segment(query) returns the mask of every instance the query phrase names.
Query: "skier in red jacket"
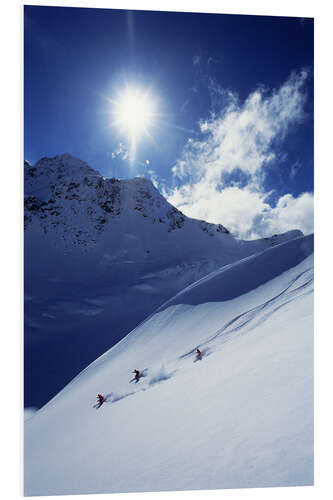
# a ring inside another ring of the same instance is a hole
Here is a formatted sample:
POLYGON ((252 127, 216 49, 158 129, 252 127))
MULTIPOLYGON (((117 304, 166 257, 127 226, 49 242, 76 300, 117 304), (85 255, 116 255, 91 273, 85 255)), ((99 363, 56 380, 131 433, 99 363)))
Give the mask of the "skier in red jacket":
POLYGON ((140 375, 140 371, 136 369, 131 373, 134 373, 135 375, 134 379, 136 383, 139 381, 140 375))
POLYGON ((201 359, 202 354, 200 350, 199 349, 199 348, 196 349, 197 359, 201 359))
POLYGON ((105 398, 102 396, 104 395, 98 394, 97 397, 99 405, 100 406, 96 406, 99 408, 105 401, 105 398))

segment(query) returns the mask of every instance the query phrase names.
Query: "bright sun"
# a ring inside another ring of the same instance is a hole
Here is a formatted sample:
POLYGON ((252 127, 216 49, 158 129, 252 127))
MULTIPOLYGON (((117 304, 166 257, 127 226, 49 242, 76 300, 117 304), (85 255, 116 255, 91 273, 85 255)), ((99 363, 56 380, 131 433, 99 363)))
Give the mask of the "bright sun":
POLYGON ((116 124, 118 124, 123 130, 127 132, 132 143, 137 141, 140 136, 145 133, 148 134, 148 128, 152 123, 154 115, 154 106, 152 101, 148 94, 144 94, 134 89, 127 89, 120 97, 118 101, 114 103, 115 105, 114 111, 116 124))

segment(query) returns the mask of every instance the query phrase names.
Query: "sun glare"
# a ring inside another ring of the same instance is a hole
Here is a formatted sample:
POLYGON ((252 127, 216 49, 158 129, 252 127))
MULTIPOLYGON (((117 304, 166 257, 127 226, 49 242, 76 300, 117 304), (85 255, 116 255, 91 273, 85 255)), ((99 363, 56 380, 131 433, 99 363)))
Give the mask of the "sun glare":
POLYGON ((115 104, 114 111, 116 124, 120 126, 125 132, 127 132, 132 142, 137 140, 142 135, 148 132, 148 129, 152 122, 154 114, 154 108, 153 103, 148 94, 144 94, 132 89, 128 89, 123 93, 115 104))
POLYGON ((129 143, 129 154, 130 162, 133 163, 136 155, 137 144, 141 138, 145 135, 151 138, 149 131, 153 124, 154 118, 156 115, 154 102, 149 92, 144 93, 138 89, 127 87, 118 97, 116 100, 110 100, 112 104, 113 125, 119 128, 121 132, 127 135, 129 143))

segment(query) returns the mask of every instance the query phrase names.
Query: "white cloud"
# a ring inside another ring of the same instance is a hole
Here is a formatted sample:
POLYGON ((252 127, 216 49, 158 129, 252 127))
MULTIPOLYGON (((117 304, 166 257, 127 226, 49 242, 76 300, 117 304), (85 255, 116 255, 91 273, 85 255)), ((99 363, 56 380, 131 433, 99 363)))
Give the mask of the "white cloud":
POLYGON ((160 189, 159 183, 159 179, 156 173, 153 169, 149 168, 151 169, 147 169, 147 173, 151 181, 155 187, 156 189, 160 189))
POLYGON ((119 157, 123 160, 125 160, 128 158, 129 154, 128 150, 124 145, 124 144, 120 142, 117 148, 113 151, 111 155, 112 159, 116 159, 114 158, 119 157))
POLYGON ((270 193, 263 193, 250 187, 240 188, 236 186, 229 186, 220 192, 211 186, 197 183, 191 187, 187 184, 173 191, 172 195, 168 197, 168 201, 177 207, 190 217, 202 219, 214 223, 222 223, 236 236, 247 239, 252 239, 262 237, 295 229, 299 229, 305 234, 313 233, 313 195, 309 193, 303 193, 297 197, 287 194, 281 197, 274 209, 265 201, 270 193))
POLYGON ((296 228, 306 233, 313 230, 313 196, 307 192, 296 198, 290 194, 284 195, 273 209, 267 201, 269 193, 264 191, 263 182, 266 167, 276 156, 274 145, 286 136, 291 126, 301 122, 304 118, 304 107, 306 96, 303 89, 308 73, 304 70, 299 73, 293 73, 287 81, 278 89, 269 94, 262 88, 255 90, 241 105, 237 96, 232 92, 223 90, 213 80, 211 92, 224 103, 223 109, 219 114, 213 113, 210 118, 200 123, 202 140, 189 139, 179 159, 172 169, 173 175, 177 178, 180 185, 167 194, 168 200, 189 216, 223 224, 240 237, 252 238, 296 228), (225 183, 225 177, 236 171, 241 172, 246 178, 245 186, 236 181, 225 183))
POLYGON ((291 167, 289 177, 290 179, 294 179, 301 168, 301 164, 299 160, 297 160, 291 167))
POLYGON ((270 208, 264 213, 258 215, 253 224, 253 230, 260 234, 274 233, 286 231, 297 228, 302 230, 303 234, 309 234, 313 232, 314 228, 313 224, 314 208, 314 198, 312 193, 304 193, 295 198, 290 194, 286 194, 280 198, 275 208, 270 208))
POLYGON ((226 104, 219 116, 214 115, 208 120, 203 121, 199 124, 204 137, 201 141, 190 140, 184 150, 180 161, 176 163, 173 170, 175 175, 182 178, 186 174, 198 177, 205 175, 218 180, 222 171, 230 172, 237 167, 253 175, 275 157, 271 147, 273 140, 283 137, 291 125, 302 120, 304 114, 303 109, 305 98, 302 87, 307 76, 307 72, 303 71, 299 74, 292 74, 286 83, 277 91, 265 99, 263 90, 257 90, 251 94, 241 107, 237 95, 222 89, 214 89, 215 93, 219 91, 226 104))

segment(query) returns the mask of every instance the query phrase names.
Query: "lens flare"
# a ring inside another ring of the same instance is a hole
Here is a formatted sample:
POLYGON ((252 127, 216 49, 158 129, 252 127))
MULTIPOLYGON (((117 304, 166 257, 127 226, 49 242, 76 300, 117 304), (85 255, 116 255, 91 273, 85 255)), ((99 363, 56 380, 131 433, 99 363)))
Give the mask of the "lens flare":
POLYGON ((126 88, 116 101, 111 101, 113 106, 113 111, 114 125, 118 126, 121 132, 126 133, 129 139, 130 153, 130 158, 132 162, 134 161, 137 144, 142 136, 150 136, 149 129, 153 124, 154 116, 156 115, 154 103, 149 93, 144 93, 137 89, 131 88, 126 88))
POLYGON ((152 103, 148 96, 140 94, 138 91, 128 90, 122 95, 120 100, 116 105, 115 113, 118 124, 132 136, 136 137, 144 133, 148 126, 151 124, 154 113, 152 103))

